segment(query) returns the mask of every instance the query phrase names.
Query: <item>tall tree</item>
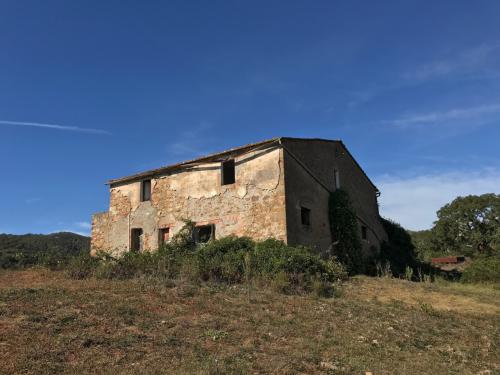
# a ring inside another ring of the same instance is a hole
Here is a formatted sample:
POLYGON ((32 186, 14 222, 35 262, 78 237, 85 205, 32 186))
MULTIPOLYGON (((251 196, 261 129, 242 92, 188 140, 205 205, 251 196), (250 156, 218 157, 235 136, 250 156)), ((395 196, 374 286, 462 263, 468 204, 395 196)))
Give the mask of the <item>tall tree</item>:
POLYGON ((485 195, 459 197, 450 203, 442 207, 437 213, 438 218, 432 230, 433 234, 433 247, 437 249, 441 248, 444 252, 453 253, 459 251, 466 255, 471 256, 485 254, 491 254, 500 251, 499 247, 500 243, 500 195, 494 194, 483 194, 485 195))

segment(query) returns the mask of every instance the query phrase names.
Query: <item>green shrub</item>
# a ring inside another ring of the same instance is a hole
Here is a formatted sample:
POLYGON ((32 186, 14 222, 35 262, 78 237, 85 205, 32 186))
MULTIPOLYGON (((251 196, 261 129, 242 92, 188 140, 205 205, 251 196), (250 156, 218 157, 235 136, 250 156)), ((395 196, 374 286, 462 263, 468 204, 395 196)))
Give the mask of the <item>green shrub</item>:
POLYGON ((192 264, 192 257, 195 250, 184 229, 187 225, 173 238, 171 242, 163 245, 157 251, 151 252, 147 251, 139 253, 135 252, 127 252, 118 258, 113 258, 109 256, 100 256, 105 258, 97 268, 95 273, 95 277, 109 279, 125 279, 144 276, 149 276, 166 279, 178 278, 182 272, 186 273, 189 260, 192 264))
POLYGON ((168 245, 172 246, 179 249, 188 250, 193 250, 195 247, 195 245, 192 234, 196 224, 192 221, 184 218, 184 224, 182 228, 174 235, 168 245))
POLYGON ((6 250, 2 250, 0 253, 0 268, 9 269, 16 269, 37 266, 46 267, 52 269, 61 269, 68 265, 72 260, 74 258, 79 256, 79 253, 72 253, 59 250, 51 250, 35 252, 36 251, 6 250))
POLYGON ((158 251, 159 252, 154 253, 153 260, 157 262, 161 267, 157 267, 156 274, 157 276, 161 276, 167 278, 174 278, 178 277, 184 267, 184 263, 186 263, 188 257, 191 257, 194 253, 194 249, 189 245, 181 245, 172 242, 167 244, 162 245, 158 251))
POLYGON ((357 216, 349 196, 348 192, 342 189, 338 189, 330 194, 329 201, 329 212, 330 230, 334 243, 333 253, 338 259, 347 269, 350 274, 364 273, 365 265, 363 261, 361 240, 359 234, 358 223, 357 216))
POLYGON ((131 252, 126 252, 124 255, 116 259, 104 262, 100 267, 98 275, 100 277, 114 279, 127 279, 147 275, 156 274, 159 257, 157 253, 145 252, 141 253, 131 252))
POLYGON ((319 298, 330 298, 334 296, 334 295, 335 290, 333 285, 331 282, 327 282, 323 280, 317 279, 313 279, 311 285, 311 289, 315 296, 319 298))
POLYGON ((215 240, 201 246, 197 252, 200 277, 204 280, 224 281, 232 283, 240 282, 244 279, 245 271, 245 254, 253 251, 255 244, 250 238, 231 236, 215 240))
POLYGON ((262 275, 275 275, 280 272, 284 272, 290 275, 303 275, 307 279, 317 277, 323 280, 331 282, 346 278, 347 274, 344 267, 334 259, 322 260, 319 256, 312 253, 308 248, 302 247, 293 247, 285 245, 282 241, 271 239, 256 243, 254 257, 254 266, 256 271, 262 275))
POLYGON ((87 252, 80 255, 70 260, 67 266, 66 271, 67 275, 72 278, 77 279, 83 279, 94 275, 100 261, 98 258, 92 257, 87 252))
MULTIPOLYGON (((200 274, 199 263, 196 254, 185 254, 178 273, 177 276, 184 280, 195 284, 199 283, 200 279, 200 274)), ((168 277, 175 278, 173 277, 171 273, 168 277)))
POLYGON ((36 253, 29 253, 17 250, 3 250, 0 254, 0 268, 5 269, 14 269, 37 265, 38 257, 36 253))
POLYGON ((410 234, 402 227, 399 224, 387 219, 381 218, 382 225, 388 236, 388 241, 381 244, 380 257, 379 261, 382 263, 390 262, 392 273, 396 276, 401 277, 406 276, 407 271, 407 267, 416 268, 418 264, 414 246, 410 234))
POLYGON ((421 302, 420 305, 420 307, 421 311, 427 315, 435 317, 437 317, 441 316, 441 313, 437 310, 430 304, 421 302))
POLYGON ((348 278, 348 273, 344 265, 341 263, 335 258, 331 258, 325 261, 324 261, 326 269, 326 271, 329 276, 328 280, 333 282, 337 282, 347 280, 348 278))
POLYGON ((405 273, 405 278, 407 281, 411 281, 413 278, 413 274, 414 272, 412 268, 408 266, 406 266, 405 273))
POLYGON ((347 275, 344 267, 334 259, 323 260, 307 248, 288 246, 281 241, 270 239, 264 241, 256 242, 249 238, 230 236, 196 246, 189 242, 187 236, 183 235, 184 239, 172 241, 164 245, 157 252, 127 252, 117 259, 101 253, 100 258, 93 258, 86 254, 74 259, 68 267, 68 274, 77 279, 91 276, 108 279, 126 279, 138 277, 145 277, 166 280, 180 278, 192 284, 198 284, 201 280, 231 283, 246 283, 250 286, 254 279, 268 281, 277 289, 284 293, 297 293, 314 290, 317 295, 326 296, 331 294, 329 290, 332 282, 345 279, 347 275))
POLYGON ((483 257, 475 259, 464 271, 462 275, 462 282, 473 283, 481 282, 500 283, 500 256, 490 256, 488 257, 483 257))
POLYGON ((270 279, 270 284, 273 290, 274 290, 280 293, 287 294, 291 294, 293 287, 292 283, 290 279, 290 275, 282 271, 276 274, 271 278, 270 279))

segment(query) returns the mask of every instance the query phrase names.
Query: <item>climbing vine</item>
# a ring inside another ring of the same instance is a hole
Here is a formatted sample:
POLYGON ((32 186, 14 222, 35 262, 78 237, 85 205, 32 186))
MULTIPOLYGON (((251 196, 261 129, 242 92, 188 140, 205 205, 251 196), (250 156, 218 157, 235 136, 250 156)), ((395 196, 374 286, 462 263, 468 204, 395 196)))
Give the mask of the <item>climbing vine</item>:
POLYGON ((345 265, 350 274, 355 274, 363 271, 362 248, 358 230, 357 218, 349 197, 348 192, 342 189, 338 189, 331 193, 329 199, 329 214, 330 228, 333 241, 333 253, 341 263, 345 265))

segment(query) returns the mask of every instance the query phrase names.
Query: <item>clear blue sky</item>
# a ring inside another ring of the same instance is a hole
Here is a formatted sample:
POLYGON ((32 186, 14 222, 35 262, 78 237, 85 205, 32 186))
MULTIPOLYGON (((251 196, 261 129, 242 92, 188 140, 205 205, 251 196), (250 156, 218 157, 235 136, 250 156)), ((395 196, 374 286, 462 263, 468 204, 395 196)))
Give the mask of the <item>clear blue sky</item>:
POLYGON ((435 210, 458 194, 500 192, 500 2, 494 1, 183 1, 103 1, 3 0, 0 6, 0 233, 44 233, 65 230, 87 233, 92 212, 108 209, 107 179, 124 175, 275 136, 318 137, 343 140, 382 192, 382 213, 412 229, 431 227, 435 210))

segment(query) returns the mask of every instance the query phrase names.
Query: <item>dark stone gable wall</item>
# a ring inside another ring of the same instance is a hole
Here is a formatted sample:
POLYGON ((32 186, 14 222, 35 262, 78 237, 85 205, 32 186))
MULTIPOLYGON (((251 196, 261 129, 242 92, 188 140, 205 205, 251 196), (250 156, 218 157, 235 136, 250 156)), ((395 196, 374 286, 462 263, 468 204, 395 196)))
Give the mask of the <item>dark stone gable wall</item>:
POLYGON ((326 250, 332 243, 329 226, 328 209, 328 203, 329 191, 335 190, 334 177, 334 169, 339 170, 340 186, 349 192, 357 214, 360 234, 362 225, 367 227, 367 239, 362 241, 365 254, 368 254, 372 246, 379 247, 381 241, 386 240, 386 234, 380 222, 376 194, 376 190, 344 147, 341 142, 314 140, 305 141, 284 139, 284 151, 287 228, 287 243, 292 244, 311 245, 319 250, 326 250), (311 226, 306 226, 301 224, 300 207, 305 206, 311 210, 311 226))

